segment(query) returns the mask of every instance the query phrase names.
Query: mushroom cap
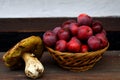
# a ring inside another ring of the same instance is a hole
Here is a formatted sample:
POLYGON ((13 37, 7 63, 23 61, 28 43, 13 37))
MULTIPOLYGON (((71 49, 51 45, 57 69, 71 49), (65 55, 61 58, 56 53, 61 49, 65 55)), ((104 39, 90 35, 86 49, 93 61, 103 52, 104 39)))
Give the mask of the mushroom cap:
POLYGON ((11 67, 15 66, 16 65, 20 64, 20 59, 22 58, 22 54, 25 54, 23 53, 28 52, 34 54, 39 60, 43 53, 43 47, 44 49, 42 39, 38 36, 31 36, 29 37, 24 39, 19 42, 9 50, 3 55, 3 61, 4 61, 6 66, 11 67))

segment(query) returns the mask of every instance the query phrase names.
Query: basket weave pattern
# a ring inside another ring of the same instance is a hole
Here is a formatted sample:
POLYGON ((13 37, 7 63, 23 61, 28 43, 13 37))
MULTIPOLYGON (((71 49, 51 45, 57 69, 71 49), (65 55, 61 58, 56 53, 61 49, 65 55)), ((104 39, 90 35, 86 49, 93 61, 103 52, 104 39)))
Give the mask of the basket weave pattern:
POLYGON ((46 47, 50 53, 52 57, 53 57, 55 61, 57 61, 58 64, 62 67, 69 70, 74 71, 85 71, 92 68, 95 64, 95 63, 101 59, 102 58, 102 54, 106 51, 109 46, 109 43, 108 46, 103 49, 96 51, 89 52, 83 53, 75 53, 61 52, 51 49, 53 48, 46 47))

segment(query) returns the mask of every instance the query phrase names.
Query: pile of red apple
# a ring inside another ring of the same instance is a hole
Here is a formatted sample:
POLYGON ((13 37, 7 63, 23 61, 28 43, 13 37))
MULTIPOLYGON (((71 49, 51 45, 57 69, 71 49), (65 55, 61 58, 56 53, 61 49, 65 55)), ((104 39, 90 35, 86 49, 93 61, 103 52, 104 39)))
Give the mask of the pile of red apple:
POLYGON ((56 27, 52 30, 49 30, 44 33, 43 37, 43 41, 45 45, 59 51, 64 52, 81 53, 82 51, 82 53, 86 52, 99 50, 104 48, 108 45, 108 41, 106 36, 106 32, 103 28, 103 26, 101 22, 99 21, 93 20, 93 18, 86 14, 80 14, 77 18, 77 20, 68 20, 61 25, 62 26, 56 27))

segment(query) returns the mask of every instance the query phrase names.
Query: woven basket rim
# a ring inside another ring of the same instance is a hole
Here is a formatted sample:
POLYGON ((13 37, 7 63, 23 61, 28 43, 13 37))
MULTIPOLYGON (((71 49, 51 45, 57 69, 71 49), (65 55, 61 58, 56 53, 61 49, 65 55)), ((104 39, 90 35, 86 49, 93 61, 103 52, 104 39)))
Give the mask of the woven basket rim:
POLYGON ((77 55, 82 56, 90 54, 98 53, 103 52, 107 50, 109 46, 109 42, 108 45, 104 48, 96 51, 92 51, 83 53, 78 53, 66 52, 62 52, 58 51, 46 46, 47 49, 52 52, 56 53, 60 55, 66 55, 70 56, 74 55, 72 56, 76 55, 79 56, 77 55))

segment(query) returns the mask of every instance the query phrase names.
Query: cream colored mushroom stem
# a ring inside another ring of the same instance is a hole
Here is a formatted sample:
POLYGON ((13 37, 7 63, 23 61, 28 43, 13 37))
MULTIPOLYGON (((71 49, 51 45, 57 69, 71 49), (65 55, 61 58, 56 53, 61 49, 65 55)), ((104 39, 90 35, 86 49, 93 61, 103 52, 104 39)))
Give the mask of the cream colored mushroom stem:
POLYGON ((22 57, 24 59, 25 63, 25 73, 27 77, 35 79, 39 77, 43 74, 44 68, 40 61, 33 55, 35 54, 25 53, 24 53, 22 57))

